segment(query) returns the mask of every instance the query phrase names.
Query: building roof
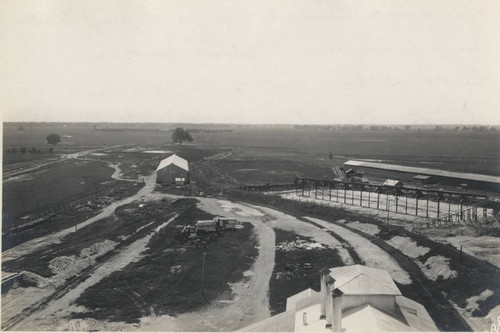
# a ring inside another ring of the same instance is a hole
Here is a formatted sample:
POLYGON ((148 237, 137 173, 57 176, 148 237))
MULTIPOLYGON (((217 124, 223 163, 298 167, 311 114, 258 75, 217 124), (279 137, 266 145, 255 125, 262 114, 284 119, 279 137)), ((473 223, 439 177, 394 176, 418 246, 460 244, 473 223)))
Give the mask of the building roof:
POLYGON ((401 296, 396 296, 396 302, 403 315, 409 326, 416 329, 416 330, 429 332, 438 331, 438 329, 427 311, 423 305, 408 298, 401 296))
POLYGON ((402 182, 398 180, 388 179, 382 184, 385 186, 395 186, 402 185, 402 182))
POLYGON ((474 181, 486 182, 500 184, 500 177, 468 173, 455 172, 435 169, 415 167, 397 165, 381 163, 369 162, 351 160, 344 163, 344 165, 352 167, 363 167, 402 172, 426 175, 436 176, 474 181))
POLYGON ((216 224, 217 222, 213 220, 200 220, 198 221, 197 221, 196 225, 207 225, 216 224))
POLYGON ((255 323, 238 330, 240 332, 294 332, 295 322, 295 311, 287 311, 255 323))
MULTIPOLYGON (((330 275, 335 279, 334 286, 342 291, 345 296, 362 294, 375 295, 394 295, 396 308, 394 312, 388 313, 367 302, 357 307, 342 312, 342 319, 341 324, 343 332, 347 332, 422 331, 430 332, 438 330, 424 306, 410 299, 403 297, 387 271, 359 265, 331 268, 330 275)), ((321 304, 321 293, 311 289, 307 289, 287 299, 287 311, 277 315, 258 322, 241 329, 240 331, 267 332, 325 332, 332 333, 331 329, 325 327, 326 319, 320 318, 321 304)))
POLYGON ((369 267, 360 265, 352 265, 350 266, 346 266, 334 268, 330 270, 330 276, 335 279, 334 286, 342 291, 346 295, 401 295, 401 293, 388 272, 384 270, 369 267))
POLYGON ((311 305, 312 304, 306 300, 310 300, 313 302, 321 300, 321 294, 309 288, 292 296, 287 298, 286 305, 286 311, 292 311, 299 310, 305 306, 311 305))
MULTIPOLYGON (((439 331, 426 311, 418 312, 410 322, 405 316, 405 318, 394 316, 387 313, 368 304, 363 305, 342 314, 341 326, 344 333, 353 332, 400 332, 415 331, 434 332, 439 331)), ((332 333, 331 329, 325 327, 326 321, 319 316, 321 305, 318 303, 294 312, 289 311, 281 314, 293 313, 296 318, 282 317, 279 324, 288 326, 293 323, 294 327, 292 331, 297 332, 319 332, 332 333), (304 324, 304 312, 306 319, 306 324, 304 324)), ((254 331, 269 332, 280 331, 279 328, 270 325, 261 330, 256 325, 251 327, 254 331)), ((250 327, 246 327, 244 331, 251 331, 250 327)), ((397 298, 408 299, 398 295, 397 298)), ((404 315, 406 310, 402 309, 404 315)))
POLYGON ((422 180, 426 180, 430 178, 431 178, 431 176, 425 175, 417 175, 413 177, 413 179, 422 180))
POLYGON ((407 325, 403 322, 367 304, 366 304, 342 318, 342 327, 347 328, 345 332, 389 332, 391 331, 400 332, 413 330, 407 325))
POLYGON ((189 171, 188 161, 184 159, 175 154, 173 154, 167 158, 163 159, 159 164, 156 170, 157 171, 158 171, 168 166, 173 164, 181 168, 186 171, 189 171))

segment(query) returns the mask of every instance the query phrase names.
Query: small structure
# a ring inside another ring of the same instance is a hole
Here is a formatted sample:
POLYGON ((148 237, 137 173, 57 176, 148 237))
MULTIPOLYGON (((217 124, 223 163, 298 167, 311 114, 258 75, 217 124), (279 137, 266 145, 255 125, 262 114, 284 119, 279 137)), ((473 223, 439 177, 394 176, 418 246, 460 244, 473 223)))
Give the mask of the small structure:
POLYGON ((421 184, 430 184, 432 179, 432 177, 428 175, 417 175, 413 177, 413 180, 421 184))
POLYGON ((189 183, 189 168, 187 160, 184 159, 174 154, 169 157, 161 161, 156 169, 157 173, 157 177, 156 182, 162 184, 184 184, 189 183))
POLYGON ((383 186, 400 187, 398 188, 403 187, 403 183, 400 181, 399 180, 387 179, 383 184, 383 186))
POLYGON ((195 228, 196 232, 200 232, 204 233, 215 232, 218 230, 218 225, 217 221, 213 220, 200 220, 195 224, 195 228))
POLYGON ((219 227, 220 227, 226 230, 234 230, 238 229, 238 225, 242 225, 243 224, 239 221, 233 218, 219 217, 215 217, 214 220, 215 221, 218 223, 219 227))

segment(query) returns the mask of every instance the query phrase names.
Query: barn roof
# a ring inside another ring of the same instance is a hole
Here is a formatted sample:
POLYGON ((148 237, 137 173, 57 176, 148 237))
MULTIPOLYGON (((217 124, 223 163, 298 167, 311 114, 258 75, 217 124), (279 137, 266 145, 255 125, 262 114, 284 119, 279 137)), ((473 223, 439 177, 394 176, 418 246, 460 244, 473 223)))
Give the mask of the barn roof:
POLYGON ((353 265, 349 266, 344 266, 330 269, 330 276, 335 279, 334 287, 341 290, 346 295, 401 295, 401 293, 395 284, 389 273, 387 271, 359 265, 353 265))
POLYGON ((448 171, 435 169, 415 167, 397 165, 381 163, 369 162, 351 160, 344 163, 344 165, 351 167, 363 167, 402 172, 443 177, 460 179, 493 183, 500 184, 500 177, 469 173, 465 173, 448 171))
POLYGON ((169 157, 162 160, 158 166, 156 170, 157 171, 158 171, 168 166, 173 164, 189 172, 189 168, 187 160, 184 159, 175 154, 174 154, 169 157))

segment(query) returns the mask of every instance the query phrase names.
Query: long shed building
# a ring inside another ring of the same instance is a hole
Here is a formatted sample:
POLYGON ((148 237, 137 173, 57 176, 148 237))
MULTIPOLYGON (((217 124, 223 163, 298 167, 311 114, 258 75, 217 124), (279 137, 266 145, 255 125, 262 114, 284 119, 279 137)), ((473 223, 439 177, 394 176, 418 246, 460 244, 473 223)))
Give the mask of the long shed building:
POLYGON ((425 178, 425 183, 440 183, 444 185, 459 186, 467 185, 468 187, 483 190, 488 190, 500 192, 500 177, 496 176, 484 175, 471 173, 455 172, 443 170, 428 168, 415 167, 382 163, 369 162, 363 161, 350 160, 343 164, 345 168, 351 168, 360 171, 367 171, 376 172, 376 170, 383 171, 385 176, 399 177, 401 179, 405 177, 409 180, 416 177, 425 178))
POLYGON ((184 184, 189 182, 189 168, 188 161, 174 154, 169 157, 162 160, 159 164, 156 170, 157 174, 156 182, 162 184, 184 184))

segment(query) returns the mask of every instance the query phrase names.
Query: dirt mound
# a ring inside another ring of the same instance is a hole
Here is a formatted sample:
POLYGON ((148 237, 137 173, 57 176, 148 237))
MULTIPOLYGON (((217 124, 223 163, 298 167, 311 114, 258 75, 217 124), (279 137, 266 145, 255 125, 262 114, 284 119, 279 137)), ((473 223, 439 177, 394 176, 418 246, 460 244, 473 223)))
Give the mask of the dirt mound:
POLYGON ((77 256, 60 256, 62 257, 57 257, 50 261, 49 264, 49 268, 52 272, 52 273, 56 275, 67 270, 73 266, 74 266, 77 260, 77 256))
POLYGON ((49 283, 49 279, 43 277, 39 275, 32 272, 27 271, 23 271, 16 279, 16 285, 23 288, 28 287, 32 287, 45 288, 49 283))
POLYGON ((457 276, 457 272, 450 269, 449 264, 450 259, 439 255, 437 256, 433 256, 428 258, 424 265, 419 264, 424 274, 430 279, 434 281, 438 280, 439 277, 442 277, 443 279, 456 278, 457 276))
POLYGON ((81 250, 80 254, 80 258, 85 258, 101 254, 107 252, 111 250, 115 247, 116 243, 110 240, 105 240, 99 243, 96 243, 89 247, 81 250))
POLYGON ((69 278, 78 274, 85 269, 95 264, 97 257, 112 250, 117 243, 110 240, 106 240, 96 243, 89 247, 81 250, 79 256, 71 255, 73 256, 63 256, 55 258, 49 262, 49 268, 54 275, 49 280, 52 285, 58 286, 64 283, 69 278))

